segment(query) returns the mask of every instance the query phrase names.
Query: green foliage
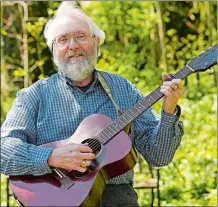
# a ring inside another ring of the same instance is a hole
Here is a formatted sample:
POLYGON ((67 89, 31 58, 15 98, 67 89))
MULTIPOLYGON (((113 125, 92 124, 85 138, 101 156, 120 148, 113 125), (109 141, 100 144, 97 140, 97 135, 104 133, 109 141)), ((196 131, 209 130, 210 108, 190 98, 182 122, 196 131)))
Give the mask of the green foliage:
MULTIPOLYGON (((5 175, 1 174, 1 199, 0 206, 7 206, 7 195, 6 191, 7 187, 7 177, 5 175)), ((13 196, 11 196, 9 200, 9 206, 18 206, 16 201, 15 200, 13 196)))
MULTIPOLYGON (((166 71, 173 74, 188 63, 192 57, 198 55, 204 50, 216 43, 217 30, 216 25, 216 2, 204 1, 181 1, 159 2, 122 1, 116 2, 105 1, 89 2, 81 1, 80 5, 106 33, 106 40, 101 49, 102 53, 96 67, 105 71, 122 75, 132 82, 142 93, 147 94, 155 89, 161 82, 161 72, 166 71)), ((216 195, 216 134, 216 93, 217 71, 215 66, 211 71, 189 76, 184 82, 185 88, 183 97, 179 103, 182 108, 181 120, 184 122, 185 134, 172 162, 169 166, 160 169, 161 175, 161 206, 217 206, 216 195)), ((42 78, 47 77, 56 72, 51 58, 51 54, 46 45, 43 35, 44 26, 48 18, 54 15, 60 2, 47 1, 35 2, 28 1, 28 19, 24 23, 24 8, 21 3, 11 3, 11 5, 3 5, 1 13, 3 20, 1 24, 2 28, 1 49, 1 75, 2 85, 1 124, 12 104, 16 91, 26 86, 25 82, 26 78, 29 85, 42 78), (27 34, 28 50, 28 71, 25 71, 23 39, 24 34, 27 34)), ((147 190, 137 190, 140 205, 148 205, 151 198, 147 190)), ((144 176, 137 178, 146 180, 150 177, 147 166, 143 163, 144 176)), ((161 101, 152 107, 159 113, 161 106, 161 101)), ((5 206, 5 191, 1 197, 1 201, 5 206)), ((0 183, 5 190, 5 176, 0 183)), ((157 205, 157 198, 154 203, 157 205)))
POLYGON ((162 197, 166 198, 166 201, 162 204, 175 205, 183 204, 184 206, 193 205, 201 206, 216 205, 216 202, 212 203, 210 202, 215 201, 216 195, 214 191, 216 188, 216 175, 217 171, 216 164, 216 127, 214 123, 216 123, 216 96, 213 94, 209 94, 196 102, 196 101, 185 99, 182 100, 182 107, 183 111, 182 118, 184 121, 185 134, 183 138, 182 143, 177 152, 172 163, 167 167, 161 170, 163 183, 162 185, 162 197), (179 194, 180 198, 174 198, 174 193, 170 192, 172 191, 176 192, 176 189, 181 191, 179 194))

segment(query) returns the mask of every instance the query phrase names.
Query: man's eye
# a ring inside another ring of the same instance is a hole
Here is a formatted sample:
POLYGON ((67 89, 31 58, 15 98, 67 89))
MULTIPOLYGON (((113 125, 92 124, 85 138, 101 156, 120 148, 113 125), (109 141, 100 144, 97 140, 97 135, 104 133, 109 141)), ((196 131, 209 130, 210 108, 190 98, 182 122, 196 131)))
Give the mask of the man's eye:
POLYGON ((68 40, 68 38, 63 38, 59 40, 62 42, 64 42, 68 40))
POLYGON ((77 39, 82 40, 80 39, 85 39, 86 37, 86 35, 84 34, 78 34, 77 37, 77 39))
POLYGON ((58 42, 61 43, 62 43, 62 44, 67 42, 69 38, 67 37, 62 37, 58 39, 58 42))

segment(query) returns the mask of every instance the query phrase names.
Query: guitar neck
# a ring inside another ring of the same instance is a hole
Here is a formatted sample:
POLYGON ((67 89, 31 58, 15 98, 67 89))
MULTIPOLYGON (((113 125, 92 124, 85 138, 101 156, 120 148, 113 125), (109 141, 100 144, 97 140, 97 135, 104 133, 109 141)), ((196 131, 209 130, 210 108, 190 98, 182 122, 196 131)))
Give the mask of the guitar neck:
MULTIPOLYGON (((124 129, 127 125, 131 123, 148 109, 160 99, 164 96, 164 94, 160 92, 160 87, 158 87, 152 92, 148 95, 142 99, 135 105, 131 108, 122 114, 118 119, 114 121, 102 131, 97 135, 98 141, 99 139, 102 143, 106 143, 109 141, 117 134, 124 129)), ((194 72, 193 71, 192 68, 187 65, 174 75, 168 80, 176 79, 174 78, 183 80, 185 78, 190 74, 194 72)))

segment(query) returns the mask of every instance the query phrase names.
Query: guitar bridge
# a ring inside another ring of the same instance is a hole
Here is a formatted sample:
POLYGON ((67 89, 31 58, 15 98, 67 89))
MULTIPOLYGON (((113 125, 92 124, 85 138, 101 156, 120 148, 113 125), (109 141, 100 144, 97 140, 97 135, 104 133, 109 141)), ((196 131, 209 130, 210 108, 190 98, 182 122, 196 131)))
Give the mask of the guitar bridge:
POLYGON ((53 170, 56 174, 56 176, 55 176, 57 180, 61 183, 61 188, 64 189, 69 189, 71 187, 75 184, 66 174, 59 169, 53 169, 53 170))

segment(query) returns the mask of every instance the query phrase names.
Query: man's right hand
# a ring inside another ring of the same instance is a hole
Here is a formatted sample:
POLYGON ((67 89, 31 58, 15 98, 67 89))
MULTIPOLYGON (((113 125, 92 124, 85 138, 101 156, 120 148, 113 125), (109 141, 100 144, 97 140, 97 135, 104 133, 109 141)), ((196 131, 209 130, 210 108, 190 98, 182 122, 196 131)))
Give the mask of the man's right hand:
POLYGON ((95 158, 95 154, 93 153, 91 148, 83 144, 75 144, 71 143, 54 149, 50 155, 47 162, 48 162, 48 165, 52 167, 65 169, 69 171, 75 170, 81 172, 85 172, 86 170, 86 168, 80 166, 83 161, 85 160, 87 164, 87 166, 89 166, 91 162, 91 160, 95 158))

